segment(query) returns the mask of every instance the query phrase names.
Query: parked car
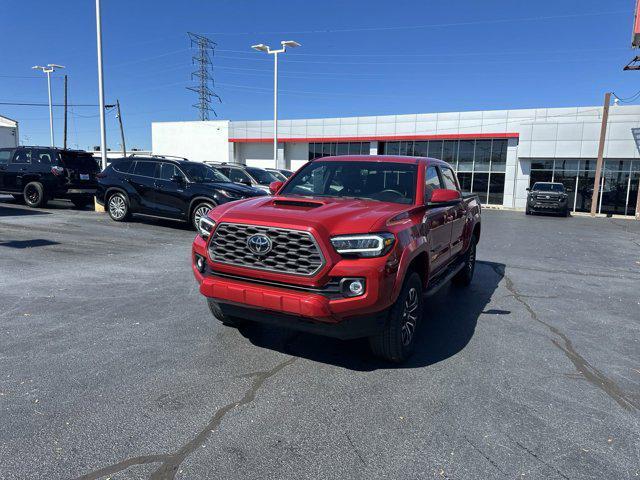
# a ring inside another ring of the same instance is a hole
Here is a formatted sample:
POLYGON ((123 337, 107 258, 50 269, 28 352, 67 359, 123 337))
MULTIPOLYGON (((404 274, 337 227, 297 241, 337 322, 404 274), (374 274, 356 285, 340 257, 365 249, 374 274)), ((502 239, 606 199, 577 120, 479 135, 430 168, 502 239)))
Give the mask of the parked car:
POLYGON ((96 175, 100 170, 98 164, 91 154, 78 150, 69 150, 46 147, 37 147, 22 146, 14 148, 0 148, 0 193, 10 194, 18 200, 23 200, 29 207, 45 207, 48 201, 57 198, 69 199, 78 209, 93 203, 93 197, 96 191, 96 175))
POLYGON ((270 193, 269 188, 270 183, 280 180, 271 173, 264 169, 256 167, 252 167, 236 164, 205 162, 213 167, 227 177, 233 182, 252 186, 260 189, 267 193, 270 193))
POLYGON ((212 314, 226 325, 236 325, 248 320, 341 338, 368 337, 373 353, 389 361, 399 362, 410 356, 415 344, 415 334, 423 318, 423 294, 432 294, 449 281, 464 286, 472 281, 481 226, 480 203, 475 195, 463 196, 452 167, 440 160, 414 157, 377 156, 358 157, 340 156, 313 160, 297 171, 288 183, 274 182, 271 186, 273 197, 251 199, 220 206, 202 217, 192 249, 193 272, 212 314))
POLYGON ((285 169, 267 168, 266 170, 273 173, 277 173, 281 175, 284 179, 280 178, 278 179, 285 181, 292 176, 294 172, 290 170, 285 169))
POLYGON ((275 177, 277 181, 280 181, 285 182, 288 178, 278 170, 276 169, 266 168, 265 170, 275 177))
POLYGON ((571 213, 568 204, 568 196, 562 183, 546 182, 536 182, 532 188, 528 188, 527 203, 525 212, 527 216, 533 213, 544 212, 558 213, 566 217, 571 213))
POLYGON ((266 195, 263 191, 255 188, 234 183, 214 169, 202 163, 157 156, 147 157, 132 157, 116 159, 99 175, 96 197, 98 203, 105 206, 111 218, 116 221, 124 221, 132 214, 140 214, 177 220, 191 222, 195 228, 201 217, 214 207, 235 200, 266 195))

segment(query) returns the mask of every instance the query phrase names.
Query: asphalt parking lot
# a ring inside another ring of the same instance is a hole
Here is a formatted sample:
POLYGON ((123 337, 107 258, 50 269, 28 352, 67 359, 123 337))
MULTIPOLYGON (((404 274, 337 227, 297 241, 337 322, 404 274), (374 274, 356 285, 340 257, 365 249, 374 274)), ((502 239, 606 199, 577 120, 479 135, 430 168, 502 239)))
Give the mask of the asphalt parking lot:
POLYGON ((396 368, 371 359, 365 341, 341 341, 252 325, 239 331, 215 322, 198 292, 188 263, 193 232, 178 223, 145 220, 116 224, 105 214, 74 210, 66 202, 52 202, 50 208, 33 210, 0 195, 0 479, 57 478, 247 479, 494 478, 634 478, 640 476, 640 222, 610 219, 527 217, 522 213, 485 210, 475 278, 469 290, 446 287, 426 303, 427 322, 421 332, 417 352, 407 364, 396 368))

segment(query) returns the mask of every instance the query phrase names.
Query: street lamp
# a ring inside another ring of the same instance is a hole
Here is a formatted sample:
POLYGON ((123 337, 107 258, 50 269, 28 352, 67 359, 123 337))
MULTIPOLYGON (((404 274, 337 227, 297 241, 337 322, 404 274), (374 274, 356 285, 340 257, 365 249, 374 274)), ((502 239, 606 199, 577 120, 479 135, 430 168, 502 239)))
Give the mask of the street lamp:
POLYGON ((273 154, 276 168, 280 168, 282 169, 286 168, 284 158, 280 160, 277 155, 278 128, 277 123, 277 102, 278 80, 278 54, 286 52, 287 47, 293 48, 301 46, 298 42, 290 40, 288 41, 281 41, 281 48, 273 51, 268 45, 262 44, 253 45, 251 48, 265 53, 274 55, 274 140, 273 147, 274 151, 273 154))
POLYGON ((47 64, 47 66, 33 66, 32 69, 42 70, 41 71, 47 74, 48 92, 49 107, 50 127, 50 142, 52 147, 54 147, 54 131, 53 122, 52 99, 50 74, 57 69, 62 69, 66 67, 60 65, 54 64, 47 64))

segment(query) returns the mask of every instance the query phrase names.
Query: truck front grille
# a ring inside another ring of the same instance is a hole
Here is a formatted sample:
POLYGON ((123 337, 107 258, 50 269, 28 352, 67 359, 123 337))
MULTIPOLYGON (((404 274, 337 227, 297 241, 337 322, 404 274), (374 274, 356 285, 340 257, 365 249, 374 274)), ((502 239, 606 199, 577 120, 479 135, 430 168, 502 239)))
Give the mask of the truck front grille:
POLYGON ((317 273, 324 265, 324 258, 315 239, 309 232, 298 230, 231 223, 221 223, 216 228, 209 244, 209 255, 212 261, 230 265, 302 276, 311 276, 317 273), (270 242, 270 250, 265 253, 257 253, 249 247, 249 239, 255 236, 267 236, 270 242))

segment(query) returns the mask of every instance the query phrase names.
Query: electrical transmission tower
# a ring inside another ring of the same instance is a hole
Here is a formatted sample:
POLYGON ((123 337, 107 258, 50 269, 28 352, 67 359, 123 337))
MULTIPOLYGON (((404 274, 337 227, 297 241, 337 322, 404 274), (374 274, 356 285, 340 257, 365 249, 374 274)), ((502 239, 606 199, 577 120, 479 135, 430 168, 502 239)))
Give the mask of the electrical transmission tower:
POLYGON ((211 106, 211 102, 215 98, 221 103, 221 98, 213 91, 214 83, 212 64, 212 60, 216 43, 204 36, 199 34, 188 32, 191 43, 191 47, 197 49, 192 58, 192 63, 197 66, 197 69, 191 73, 191 79, 197 81, 197 85, 186 88, 198 94, 198 102, 192 105, 199 110, 199 116, 201 121, 209 120, 209 112, 213 112, 214 116, 218 116, 215 111, 211 106))

